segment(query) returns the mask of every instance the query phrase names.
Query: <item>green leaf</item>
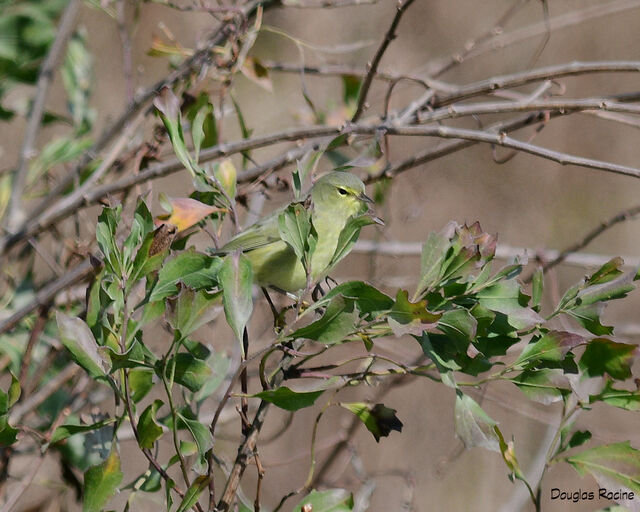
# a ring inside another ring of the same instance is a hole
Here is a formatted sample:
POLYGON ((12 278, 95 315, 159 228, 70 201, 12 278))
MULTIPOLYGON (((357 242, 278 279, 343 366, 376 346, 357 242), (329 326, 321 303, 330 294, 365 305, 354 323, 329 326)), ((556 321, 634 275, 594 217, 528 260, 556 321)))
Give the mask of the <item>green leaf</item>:
POLYGON ((432 342, 432 337, 436 339, 433 335, 430 336, 426 331, 419 336, 413 335, 414 337, 419 343, 425 355, 430 358, 437 368, 441 375, 445 375, 452 371, 457 371, 463 369, 455 360, 451 352, 444 352, 439 345, 432 342))
POLYGON ((344 489, 329 489, 331 490, 319 491, 313 490, 294 507, 293 512, 302 512, 304 506, 310 505, 310 507, 306 507, 304 511, 311 510, 314 512, 352 512, 354 505, 353 495, 344 489))
POLYGON ((161 400, 154 400, 155 401, 145 409, 141 415, 138 424, 139 442, 140 448, 152 449, 156 440, 162 436, 164 431, 161 425, 158 424, 156 420, 156 416, 158 409, 164 405, 161 400))
MULTIPOLYGON (((131 368, 148 367, 150 364, 145 356, 148 356, 149 353, 144 346, 140 343, 138 339, 133 339, 126 353, 115 352, 111 347, 104 346, 98 348, 99 352, 103 357, 111 362, 111 372, 123 368, 131 368)), ((133 321, 130 321, 128 332, 133 337, 135 329, 132 326, 133 321)))
POLYGON ((84 489, 83 512, 101 512, 114 494, 115 494, 123 478, 123 474, 121 471, 120 459, 116 448, 113 447, 107 459, 99 465, 93 466, 86 471, 84 477, 84 489))
POLYGON ((207 381, 211 377, 212 372, 206 362, 196 358, 189 353, 180 352, 166 364, 170 365, 174 364, 174 381, 184 386, 193 392, 198 391, 207 381))
POLYGON ((624 260, 620 257, 614 257, 599 268, 597 271, 587 278, 586 283, 589 285, 594 285, 606 283, 614 279, 623 273, 621 269, 624 264, 624 260))
POLYGON ((207 475, 201 475, 196 478, 186 492, 184 497, 177 509, 176 512, 185 512, 192 508, 197 502, 201 494, 208 488, 209 478, 207 475))
POLYGON ((119 205, 113 208, 105 207, 102 211, 98 218, 98 222, 96 226, 96 240, 105 258, 105 262, 108 268, 115 275, 120 276, 122 269, 122 261, 120 251, 116 243, 115 237, 121 214, 122 207, 119 205))
POLYGON ((330 344, 338 343, 342 341, 356 330, 356 324, 358 320, 358 313, 352 300, 343 298, 342 296, 335 296, 321 318, 310 324, 297 330, 290 335, 293 339, 305 338, 317 341, 321 343, 330 344))
POLYGON ((8 414, 0 414, 0 447, 4 447, 9 446, 17 442, 17 438, 18 430, 12 427, 9 423, 9 418, 8 414))
POLYGON ((178 293, 178 283, 182 282, 186 285, 197 290, 213 288, 218 285, 218 273, 222 265, 222 259, 195 252, 194 249, 183 252, 163 265, 158 275, 158 280, 149 298, 149 302, 158 301, 178 293))
POLYGON ((21 395, 21 390, 20 383, 17 377, 12 373, 14 372, 9 372, 11 376, 11 383, 7 395, 7 405, 10 409, 19 399, 21 395))
POLYGON ((206 363, 210 370, 210 375, 197 392, 194 399, 199 402, 211 396, 224 380, 229 370, 231 359, 228 355, 220 352, 214 352, 207 358, 206 363))
POLYGON ((376 442, 379 442, 380 438, 388 436, 392 430, 401 432, 403 425, 396 415, 396 410, 387 407, 382 404, 373 405, 361 402, 352 402, 354 403, 341 402, 339 405, 355 414, 363 423, 375 438, 376 442))
POLYGON ((361 228, 367 225, 375 224, 377 222, 370 216, 366 214, 350 218, 341 232, 339 236, 335 251, 328 266, 330 270, 349 253, 352 247, 357 240, 359 236, 361 228))
POLYGON ((435 327, 435 323, 442 317, 442 314, 436 314, 429 312, 426 308, 426 301, 421 301, 413 303, 408 300, 408 292, 400 289, 397 293, 395 302, 388 316, 389 325, 395 335, 399 337, 407 333, 419 335, 428 327, 435 327))
POLYGON ((640 392, 636 390, 631 391, 623 389, 618 389, 613 386, 613 382, 608 380, 606 383, 605 387, 599 394, 589 396, 589 403, 601 401, 613 406, 628 410, 635 411, 640 410, 640 392))
MULTIPOLYGON (((577 454, 568 456, 563 459, 576 470, 581 477, 588 473, 592 475, 598 483, 599 487, 607 489, 618 489, 622 487, 633 491, 636 495, 640 493, 640 452, 632 447, 628 441, 595 447, 577 454)), ((625 505, 625 499, 619 502, 625 505)))
POLYGON ((635 358, 638 346, 629 344, 619 343, 613 341, 605 338, 595 338, 589 342, 579 362, 579 367, 585 375, 591 377, 604 375, 605 373, 616 379, 623 380, 631 377, 631 366, 635 358))
POLYGON ((70 317, 59 311, 56 311, 56 319, 60 334, 62 343, 70 352, 72 357, 77 364, 87 371, 90 376, 94 378, 103 377, 109 373, 111 366, 110 362, 105 360, 98 351, 99 347, 91 331, 85 322, 76 317, 70 317))
POLYGON ((160 113, 160 117, 166 128, 174 150, 176 157, 193 176, 200 174, 200 171, 190 155, 186 145, 182 128, 182 123, 180 111, 180 102, 176 96, 170 88, 165 87, 158 96, 154 99, 153 103, 160 113))
POLYGON ((622 275, 612 280, 601 282, 606 276, 600 276, 598 280, 601 284, 592 285, 580 290, 575 300, 578 305, 585 306, 599 302, 612 300, 622 298, 627 296, 628 292, 632 291, 636 287, 633 283, 635 272, 630 272, 625 275, 622 275))
POLYGON ((416 290, 415 297, 419 297, 430 290, 440 281, 443 263, 446 257, 446 250, 450 244, 450 240, 441 233, 431 232, 422 247, 420 276, 421 276, 418 286, 416 290))
POLYGON ((100 429, 115 422, 115 418, 108 418, 89 425, 68 424, 62 425, 56 428, 53 433, 49 442, 50 444, 54 444, 66 439, 75 434, 90 432, 100 429))
POLYGON ((209 96, 206 92, 201 92, 194 103, 187 108, 186 117, 191 122, 191 129, 194 147, 198 147, 196 143, 197 138, 199 142, 199 147, 206 148, 214 146, 218 143, 217 123, 215 117, 214 110, 214 106, 211 102, 209 96), (195 119, 199 116, 199 119, 195 119))
POLYGON ((592 304, 593 305, 574 307, 564 312, 572 317, 586 329, 597 336, 608 335, 612 334, 614 329, 610 326, 604 326, 600 321, 600 316, 604 308, 604 304, 600 303, 592 304))
POLYGON ((204 124, 207 117, 212 111, 212 105, 211 108, 204 108, 198 111, 195 116, 192 123, 191 128, 191 133, 194 149, 196 163, 199 159, 201 146, 205 136, 204 128, 204 124))
POLYGON ((459 309, 450 310, 443 313, 437 324, 438 329, 457 343, 459 343, 466 347, 471 340, 476 336, 477 321, 466 309, 458 308, 459 309))
POLYGON ((153 386, 153 370, 144 368, 146 369, 134 369, 129 372, 129 383, 131 391, 131 397, 134 403, 138 403, 146 396, 153 386))
POLYGON ((501 281, 478 292, 477 297, 480 304, 489 310, 507 315, 509 324, 518 329, 524 329, 529 328, 537 324, 541 324, 546 321, 532 309, 527 306, 527 299, 526 295, 522 294, 518 283, 513 280, 501 281))
POLYGON ((206 453, 213 445, 213 439, 209 430, 209 429, 196 419, 186 417, 186 413, 178 413, 179 418, 184 424, 191 434, 198 448, 198 453, 203 457, 206 453))
POLYGON ((536 498, 531 487, 527 481, 520 467, 516 457, 514 443, 513 439, 507 443, 504 439, 503 434, 497 426, 494 426, 494 431, 499 441, 499 446, 501 454, 506 465, 510 471, 509 479, 512 481, 515 479, 522 481, 525 485, 533 502, 536 503, 536 498))
POLYGON ((586 430, 584 431, 577 431, 573 433, 567 444, 567 449, 576 447, 580 446, 589 441, 592 437, 592 433, 586 430))
POLYGON ((293 411, 312 406, 318 398, 325 390, 306 392, 296 392, 285 386, 283 386, 276 389, 266 390, 250 396, 255 398, 259 398, 275 405, 281 408, 289 411, 293 411))
POLYGON ((523 368, 534 365, 540 361, 562 361, 567 353, 576 346, 584 342, 584 338, 576 334, 563 331, 550 331, 537 340, 530 343, 525 347, 520 355, 512 365, 516 368, 523 368))
POLYGON ((136 211, 134 225, 139 224, 139 229, 142 238, 142 242, 136 253, 135 257, 133 261, 128 281, 128 289, 139 280, 160 269, 165 258, 169 251, 168 245, 163 249, 158 249, 159 245, 154 243, 158 237, 164 234, 167 228, 162 226, 154 230, 153 220, 144 202, 141 200, 136 211))
POLYGON ((349 106, 357 104, 358 97, 360 89, 362 82, 362 78, 358 76, 354 75, 342 75, 343 93, 343 100, 345 104, 349 106))
POLYGON ((324 153, 324 144, 321 144, 319 148, 307 152, 302 159, 296 162, 296 168, 292 173, 292 177, 294 196, 296 201, 300 199, 302 195, 302 193, 307 187, 308 180, 315 169, 321 157, 324 153))
POLYGON ((219 274, 220 285, 223 293, 223 304, 226 318, 228 323, 235 334, 238 340, 242 340, 243 335, 243 331, 251 315, 253 309, 252 294, 252 288, 253 272, 250 261, 238 251, 226 256, 220 269, 219 274))
POLYGON ((495 432, 494 427, 498 424, 471 398, 458 391, 456 396, 455 409, 455 430, 457 435, 463 442, 467 449, 477 446, 494 451, 500 451, 499 441, 495 432))
POLYGON ((564 396, 570 392, 570 387, 562 369, 542 369, 538 370, 526 370, 511 381, 530 399, 547 405, 561 400, 564 396))
POLYGON ((173 328, 180 332, 182 340, 203 325, 212 320, 216 313, 212 308, 220 302, 220 292, 211 294, 203 290, 195 291, 190 288, 184 288, 180 293, 176 299, 170 302, 170 323, 173 328))
POLYGON ((382 313, 391 309, 394 304, 394 300, 374 287, 361 281, 351 281, 340 284, 328 291, 325 296, 312 305, 313 309, 331 302, 335 296, 341 296, 346 299, 354 302, 362 317, 364 317, 368 320, 372 320, 382 313))
POLYGON ((308 249, 309 251, 308 240, 312 229, 309 212, 298 202, 287 207, 278 217, 278 226, 280 238, 288 244, 294 251, 297 257, 307 269, 308 249))

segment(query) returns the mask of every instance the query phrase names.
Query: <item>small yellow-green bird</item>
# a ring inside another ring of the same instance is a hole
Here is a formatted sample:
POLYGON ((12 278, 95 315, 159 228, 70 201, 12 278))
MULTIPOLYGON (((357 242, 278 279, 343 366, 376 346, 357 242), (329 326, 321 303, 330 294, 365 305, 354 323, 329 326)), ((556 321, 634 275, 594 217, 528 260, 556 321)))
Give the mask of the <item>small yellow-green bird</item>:
MULTIPOLYGON (((369 205, 374 202, 365 194, 365 184, 356 176, 348 172, 340 171, 333 171, 319 178, 312 187, 307 198, 302 204, 308 205, 312 224, 317 233, 317 242, 310 261, 311 282, 316 283, 326 276, 337 246, 340 234, 350 218, 371 212, 369 205)), ((305 288, 307 284, 307 274, 302 263, 293 250, 280 236, 278 220, 280 215, 287 207, 283 207, 263 218, 233 238, 216 253, 221 254, 230 253, 238 250, 242 251, 252 264, 254 280, 259 286, 276 288, 288 292, 295 293, 305 288)), ((373 217, 374 221, 380 223, 379 219, 373 217)))

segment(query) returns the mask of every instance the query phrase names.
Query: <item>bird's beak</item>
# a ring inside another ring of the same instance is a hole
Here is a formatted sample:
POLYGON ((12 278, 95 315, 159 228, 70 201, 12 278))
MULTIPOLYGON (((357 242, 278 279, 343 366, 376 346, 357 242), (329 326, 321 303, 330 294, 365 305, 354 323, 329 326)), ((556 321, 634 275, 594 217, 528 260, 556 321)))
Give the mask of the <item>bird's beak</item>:
POLYGON ((358 199, 366 203, 371 204, 375 204, 373 200, 365 194, 363 193, 362 193, 358 195, 358 199))
MULTIPOLYGON (((376 203, 370 197, 363 193, 362 193, 358 195, 358 199, 361 201, 370 205, 374 205, 376 203)), ((369 206, 369 215, 375 223, 384 226, 385 224, 383 220, 375 215, 375 213, 369 206)))

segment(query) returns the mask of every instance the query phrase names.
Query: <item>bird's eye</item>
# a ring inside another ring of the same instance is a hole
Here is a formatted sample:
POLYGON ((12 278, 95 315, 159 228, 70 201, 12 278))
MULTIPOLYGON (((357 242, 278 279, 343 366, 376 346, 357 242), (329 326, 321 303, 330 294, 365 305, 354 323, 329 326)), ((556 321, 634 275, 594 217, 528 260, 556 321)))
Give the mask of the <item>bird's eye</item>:
POLYGON ((348 195, 348 191, 343 188, 338 188, 338 193, 343 196, 344 196, 348 195))

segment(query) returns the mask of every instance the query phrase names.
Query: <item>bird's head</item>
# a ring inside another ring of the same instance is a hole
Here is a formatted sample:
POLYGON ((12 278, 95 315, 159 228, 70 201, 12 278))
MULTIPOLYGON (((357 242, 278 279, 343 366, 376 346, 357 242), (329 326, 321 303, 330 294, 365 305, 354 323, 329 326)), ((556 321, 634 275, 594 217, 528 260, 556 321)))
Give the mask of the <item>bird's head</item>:
POLYGON ((368 212, 373 202, 365 193, 365 185, 358 177, 351 173, 342 171, 333 171, 321 177, 313 186, 311 190, 311 195, 315 208, 323 209, 328 208, 337 215, 348 217, 363 214, 368 212))

